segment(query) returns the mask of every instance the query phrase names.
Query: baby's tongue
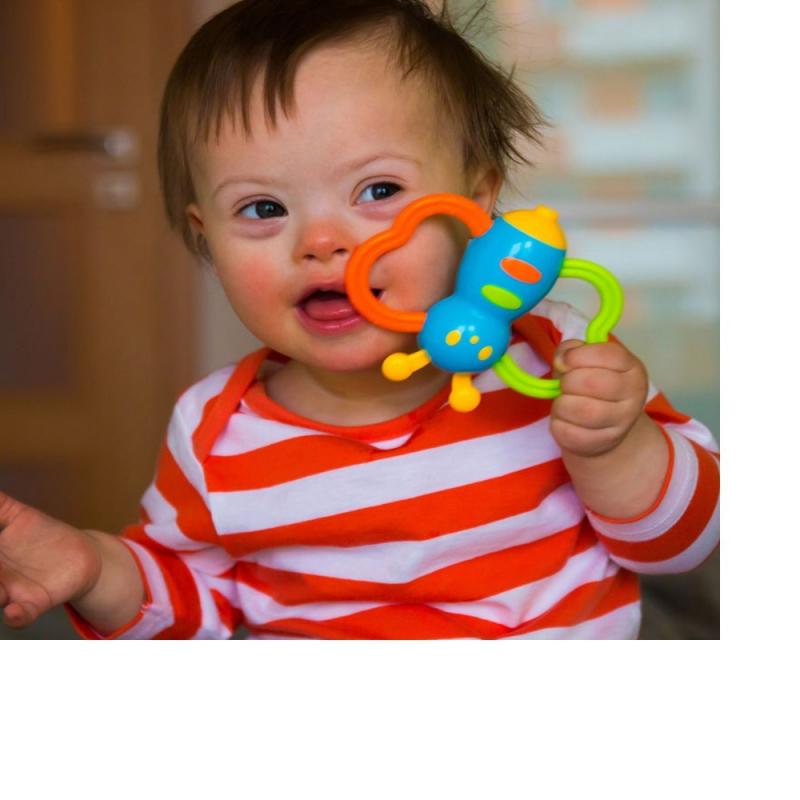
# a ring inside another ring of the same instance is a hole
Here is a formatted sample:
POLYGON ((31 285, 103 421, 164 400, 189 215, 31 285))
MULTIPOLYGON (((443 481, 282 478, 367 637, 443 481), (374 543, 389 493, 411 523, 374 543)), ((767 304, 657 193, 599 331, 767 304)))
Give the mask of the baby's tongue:
POLYGON ((302 303, 303 311, 314 320, 323 321, 337 320, 353 316, 357 313, 346 295, 335 291, 317 291, 302 303))

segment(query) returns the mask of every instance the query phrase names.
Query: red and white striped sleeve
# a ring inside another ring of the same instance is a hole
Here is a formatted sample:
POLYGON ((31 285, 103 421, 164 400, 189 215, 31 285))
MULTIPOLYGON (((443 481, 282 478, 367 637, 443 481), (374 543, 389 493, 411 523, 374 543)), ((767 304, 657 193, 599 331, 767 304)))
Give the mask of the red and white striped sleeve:
POLYGON ((587 510, 590 521, 613 560, 627 569, 641 573, 661 574, 686 572, 700 565, 717 547, 720 535, 719 508, 720 473, 718 448, 711 434, 702 424, 674 410, 662 394, 651 388, 651 396, 644 410, 660 425, 669 446, 669 462, 667 472, 659 494, 652 506, 637 517, 628 519, 611 519, 587 510))
MULTIPOLYGON (((592 525, 613 560, 629 570, 641 573, 678 573, 688 571, 700 565, 716 548, 719 542, 719 449, 710 431, 698 421, 675 410, 661 392, 651 385, 644 411, 658 423, 669 445, 669 466, 659 494, 651 507, 637 517, 628 519, 612 519, 586 510, 592 525)), ((565 303, 545 300, 534 310, 553 325, 551 333, 554 345, 563 338, 584 339, 587 320, 577 310, 565 303)))
POLYGON ((134 557, 144 583, 146 598, 134 619, 119 629, 104 635, 96 631, 68 605, 67 611, 78 633, 84 638, 99 639, 215 639, 230 638, 241 618, 233 573, 234 561, 217 543, 217 535, 210 512, 202 467, 195 454, 192 433, 200 423, 207 403, 223 385, 230 370, 220 370, 189 389, 176 404, 160 451, 155 478, 141 500, 141 522, 124 529, 121 539, 134 557))

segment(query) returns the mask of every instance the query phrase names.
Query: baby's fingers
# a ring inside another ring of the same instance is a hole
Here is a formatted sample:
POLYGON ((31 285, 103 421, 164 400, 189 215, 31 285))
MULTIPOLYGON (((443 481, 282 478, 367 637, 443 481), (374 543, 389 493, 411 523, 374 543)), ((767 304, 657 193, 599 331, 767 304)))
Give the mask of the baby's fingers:
POLYGON ((580 346, 572 345, 576 340, 569 340, 562 344, 556 352, 558 354, 560 349, 564 348, 561 357, 565 368, 561 371, 566 372, 573 369, 589 367, 598 367, 619 372, 626 372, 633 369, 642 368, 641 362, 620 343, 613 341, 598 343, 587 343, 579 342, 580 346))
POLYGON ((3 610, 3 622, 9 626, 15 628, 25 627, 33 622, 52 606, 47 593, 41 586, 19 574, 16 570, 0 563, 0 606, 3 610))
POLYGON ((624 400, 630 395, 634 383, 626 374, 601 368, 588 367, 570 370, 561 380, 561 390, 563 395, 574 395, 609 402, 614 402, 624 400))
POLYGON ((607 402, 590 397, 563 394, 554 401, 551 415, 553 419, 558 419, 571 424, 590 429, 600 429, 613 427, 619 424, 622 413, 617 403, 607 402))
POLYGON ((4 622, 10 627, 15 628, 21 628, 31 624, 41 615, 41 610, 37 608, 34 604, 24 600, 22 601, 12 601, 5 607, 3 617, 4 622))

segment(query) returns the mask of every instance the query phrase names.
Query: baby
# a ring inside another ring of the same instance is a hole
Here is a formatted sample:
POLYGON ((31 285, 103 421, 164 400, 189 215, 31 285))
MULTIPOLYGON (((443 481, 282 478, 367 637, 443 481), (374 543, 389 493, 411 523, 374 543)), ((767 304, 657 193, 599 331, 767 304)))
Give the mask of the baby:
MULTIPOLYGON (((193 252, 209 261, 238 317, 265 347, 189 387, 175 405, 153 481, 142 499, 142 520, 118 536, 71 527, 0 494, 0 600, 6 624, 20 628, 61 602, 81 635, 90 638, 229 638, 241 623, 257 638, 636 638, 641 615, 636 574, 682 572, 701 564, 718 543, 718 462, 712 437, 702 425, 679 413, 649 384, 644 365, 620 343, 583 344, 586 321, 566 305, 545 300, 519 321, 508 353, 530 374, 562 376, 562 394, 553 401, 526 397, 506 388, 490 370, 474 378, 484 398, 476 411, 461 414, 448 406, 449 376, 430 366, 400 384, 385 380, 379 366, 388 353, 417 349, 412 335, 381 330, 361 318, 344 295, 344 269, 355 246, 385 228, 410 201, 434 192, 466 195, 491 214, 511 162, 521 161, 520 141, 538 142, 542 118, 530 98, 455 32, 445 12, 435 14, 418 0, 242 0, 206 23, 186 46, 170 76, 162 107, 159 160, 168 216, 193 252)), ((380 258, 371 273, 372 292, 393 309, 422 311, 451 291, 468 232, 448 217, 424 221, 407 245, 380 258)))

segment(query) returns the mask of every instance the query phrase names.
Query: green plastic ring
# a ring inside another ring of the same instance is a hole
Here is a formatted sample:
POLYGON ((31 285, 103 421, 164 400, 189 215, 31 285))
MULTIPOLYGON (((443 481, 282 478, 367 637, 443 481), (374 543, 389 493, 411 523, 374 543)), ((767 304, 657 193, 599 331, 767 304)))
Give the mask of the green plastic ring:
MULTIPOLYGON (((623 290, 614 275, 603 267, 593 262, 581 259, 565 259, 558 278, 573 278, 583 280, 594 286, 600 297, 600 308, 597 314, 588 324, 585 339, 587 343, 598 343, 607 341, 610 333, 621 317, 623 309, 624 297, 623 290)), ((520 368, 506 352, 493 367, 500 378, 511 388, 525 395, 545 399, 552 399, 560 395, 560 379, 546 379, 531 375, 520 368)))

